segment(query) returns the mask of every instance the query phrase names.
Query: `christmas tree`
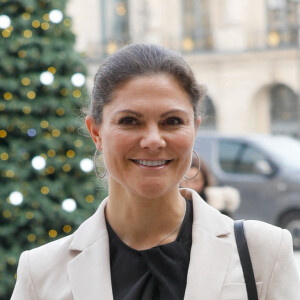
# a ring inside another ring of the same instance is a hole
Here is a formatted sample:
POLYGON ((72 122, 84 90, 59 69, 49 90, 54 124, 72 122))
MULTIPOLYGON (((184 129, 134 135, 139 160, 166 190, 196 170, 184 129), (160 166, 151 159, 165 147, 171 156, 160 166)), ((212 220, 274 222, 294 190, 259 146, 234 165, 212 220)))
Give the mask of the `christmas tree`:
POLYGON ((71 20, 65 14, 65 0, 0 0, 0 163, 1 167, 0 180, 1 184, 0 193, 0 299, 9 299, 14 286, 18 259, 22 251, 36 247, 71 233, 89 216, 94 212, 99 203, 95 198, 103 198, 96 186, 92 158, 95 147, 89 138, 80 133, 83 123, 79 115, 82 99, 87 97, 85 90, 85 77, 86 71, 82 57, 74 51, 74 35, 71 30, 71 20))

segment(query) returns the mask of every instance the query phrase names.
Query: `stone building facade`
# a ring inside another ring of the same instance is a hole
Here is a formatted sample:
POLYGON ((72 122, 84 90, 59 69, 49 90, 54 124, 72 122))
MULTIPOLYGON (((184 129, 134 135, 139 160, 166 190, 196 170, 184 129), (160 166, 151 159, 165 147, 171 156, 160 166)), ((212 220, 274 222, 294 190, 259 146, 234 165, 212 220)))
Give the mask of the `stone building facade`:
POLYGON ((203 122, 203 130, 216 130, 223 133, 243 134, 248 133, 279 133, 300 136, 300 111, 299 98, 300 66, 300 54, 298 37, 300 20, 300 0, 140 0, 69 0, 68 12, 73 19, 73 29, 77 36, 77 50, 86 54, 91 78, 105 57, 123 45, 132 42, 156 43, 182 53, 193 69, 199 81, 207 86, 206 110, 208 117, 203 122))

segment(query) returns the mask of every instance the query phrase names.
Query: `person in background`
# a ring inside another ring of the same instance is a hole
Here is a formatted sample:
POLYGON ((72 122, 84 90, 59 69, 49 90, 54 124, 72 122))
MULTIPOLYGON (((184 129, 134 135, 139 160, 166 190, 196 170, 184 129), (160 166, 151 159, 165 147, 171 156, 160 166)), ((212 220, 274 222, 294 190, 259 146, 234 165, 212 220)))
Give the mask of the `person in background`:
POLYGON ((214 186, 214 181, 210 171, 202 159, 198 156, 194 155, 192 161, 190 168, 180 184, 181 188, 189 188, 194 190, 200 195, 202 199, 225 215, 232 217, 234 217, 234 213, 240 205, 240 195, 239 191, 235 188, 228 186, 224 186, 220 187, 214 186))

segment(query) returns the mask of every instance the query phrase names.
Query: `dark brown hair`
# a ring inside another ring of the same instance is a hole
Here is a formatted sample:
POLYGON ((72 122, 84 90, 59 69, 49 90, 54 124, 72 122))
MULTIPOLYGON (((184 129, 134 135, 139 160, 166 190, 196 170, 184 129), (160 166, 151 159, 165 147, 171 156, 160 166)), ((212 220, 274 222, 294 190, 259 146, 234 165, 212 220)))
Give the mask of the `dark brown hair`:
POLYGON ((89 113, 95 120, 97 124, 101 123, 103 107, 111 101, 116 90, 123 84, 133 78, 140 76, 145 76, 157 74, 168 74, 174 77, 187 93, 194 110, 195 120, 199 113, 198 109, 200 101, 205 95, 207 89, 203 86, 198 84, 191 69, 182 56, 173 51, 157 45, 149 44, 132 44, 122 48, 106 59, 97 72, 94 79, 94 85, 89 113))

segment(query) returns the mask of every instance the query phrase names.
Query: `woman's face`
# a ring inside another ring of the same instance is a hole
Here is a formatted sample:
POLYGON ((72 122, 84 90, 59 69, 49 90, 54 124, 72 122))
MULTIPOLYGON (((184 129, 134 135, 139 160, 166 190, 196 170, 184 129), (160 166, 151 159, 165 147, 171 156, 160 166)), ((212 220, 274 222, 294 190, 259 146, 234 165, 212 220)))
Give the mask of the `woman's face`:
POLYGON ((103 119, 101 125, 96 125, 92 119, 87 118, 87 125, 98 149, 103 152, 106 167, 110 175, 110 186, 121 187, 131 193, 147 198, 159 197, 177 188, 180 180, 184 175, 190 165, 192 149, 196 131, 193 108, 185 91, 173 77, 161 74, 160 75, 144 76, 132 79, 117 89, 111 102, 103 108, 103 119))

